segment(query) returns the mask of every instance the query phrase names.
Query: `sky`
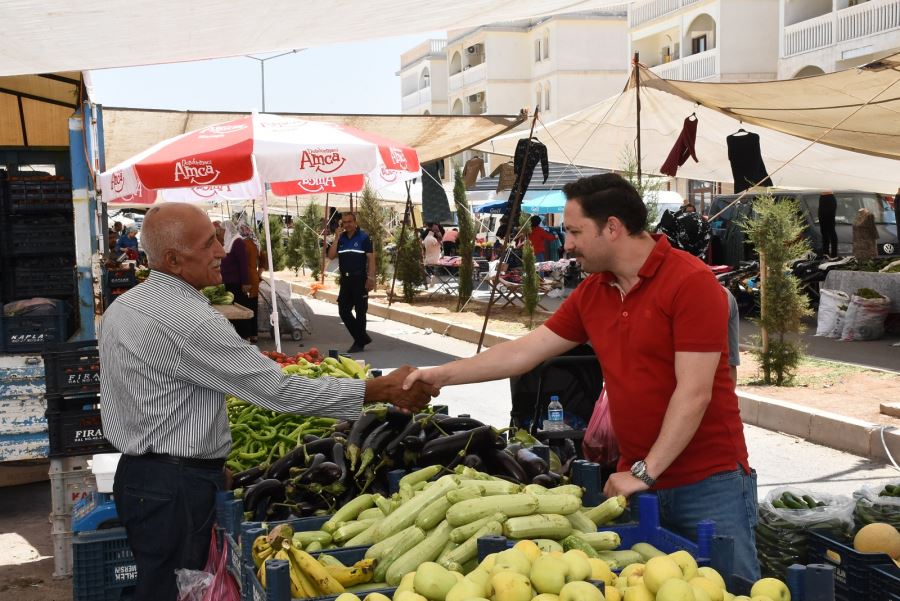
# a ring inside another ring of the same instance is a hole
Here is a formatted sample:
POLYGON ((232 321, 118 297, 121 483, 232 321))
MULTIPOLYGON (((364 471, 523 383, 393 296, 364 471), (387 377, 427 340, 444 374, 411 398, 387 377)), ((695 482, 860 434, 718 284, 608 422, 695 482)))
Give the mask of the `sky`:
MULTIPOLYGON (((350 114, 359 113, 396 114, 401 112, 400 79, 395 75, 400 66, 400 55, 426 39, 446 37, 445 32, 428 32, 414 35, 312 48, 265 61, 265 108, 267 112, 294 112, 350 114)), ((93 99, 104 106, 182 110, 243 111, 262 110, 260 61, 244 57, 92 71, 93 99)), ((253 56, 264 58, 277 56, 273 53, 253 56)))

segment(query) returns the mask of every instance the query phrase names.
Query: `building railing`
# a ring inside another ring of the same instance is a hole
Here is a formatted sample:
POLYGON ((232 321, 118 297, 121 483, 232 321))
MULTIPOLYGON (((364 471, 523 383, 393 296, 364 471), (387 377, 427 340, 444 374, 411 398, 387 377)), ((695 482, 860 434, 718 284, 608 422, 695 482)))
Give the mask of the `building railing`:
POLYGON ((642 2, 637 2, 630 6, 628 14, 629 26, 633 28, 676 11, 681 8, 691 6, 701 0, 646 0, 642 2))
POLYGON ((402 97, 402 108, 404 111, 425 103, 430 103, 432 98, 431 87, 427 87, 417 91, 406 95, 402 97))
POLYGON ((423 58, 430 57, 443 56, 447 43, 447 39, 430 39, 424 41, 415 47, 406 52, 401 55, 401 70, 410 65, 423 58))
POLYGON ((864 3, 832 12, 785 27, 783 34, 783 58, 832 46, 837 43, 864 38, 900 28, 900 0, 871 0, 864 3))
POLYGON ((452 75, 449 79, 449 90, 454 91, 459 90, 479 82, 486 78, 486 62, 481 64, 465 69, 459 73, 452 75))
POLYGON ((699 81, 713 77, 720 73, 719 58, 719 50, 716 48, 667 63, 661 64, 651 68, 653 72, 662 78, 686 81, 699 81))

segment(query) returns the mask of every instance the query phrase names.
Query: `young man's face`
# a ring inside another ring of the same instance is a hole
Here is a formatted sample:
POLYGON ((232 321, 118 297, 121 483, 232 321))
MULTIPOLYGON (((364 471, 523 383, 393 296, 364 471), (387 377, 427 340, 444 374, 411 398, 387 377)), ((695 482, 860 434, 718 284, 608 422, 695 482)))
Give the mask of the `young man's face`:
POLYGON ((357 229, 357 225, 355 217, 351 215, 346 215, 341 218, 341 225, 348 237, 352 237, 355 233, 357 229))

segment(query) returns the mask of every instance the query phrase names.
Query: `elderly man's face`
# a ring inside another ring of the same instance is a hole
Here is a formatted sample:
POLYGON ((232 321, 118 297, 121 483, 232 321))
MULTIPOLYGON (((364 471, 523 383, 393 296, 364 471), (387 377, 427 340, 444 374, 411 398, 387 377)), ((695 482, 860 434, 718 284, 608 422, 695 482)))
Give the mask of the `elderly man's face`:
POLYGON ((204 213, 198 211, 185 220, 185 240, 182 241, 185 252, 178 252, 176 274, 191 285, 198 289, 223 283, 220 269, 221 261, 225 254, 224 249, 219 239, 217 230, 204 213))

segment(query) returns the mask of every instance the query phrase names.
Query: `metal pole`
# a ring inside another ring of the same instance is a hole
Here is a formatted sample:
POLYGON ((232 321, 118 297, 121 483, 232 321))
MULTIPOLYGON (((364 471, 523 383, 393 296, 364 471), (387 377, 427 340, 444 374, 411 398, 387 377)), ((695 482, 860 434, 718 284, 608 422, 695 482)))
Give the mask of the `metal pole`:
MULTIPOLYGON (((490 317, 492 307, 495 301, 495 296, 500 276, 500 266, 506 257, 507 249, 513 227, 517 228, 519 199, 523 198, 522 187, 524 180, 525 169, 524 165, 519 175, 518 183, 516 187, 517 198, 510 198, 511 208, 510 217, 504 237, 504 242, 501 248, 500 254, 501 258, 498 263, 497 268, 491 286, 491 293, 478 343, 477 354, 481 351, 486 332, 487 325, 490 317)), ((529 151, 536 123, 539 113, 539 106, 536 107, 524 155, 526 159, 529 151)))
POLYGON ((266 236, 266 242, 268 259, 271 307, 272 311, 270 319, 277 352, 281 352, 281 346, 279 320, 277 305, 277 298, 275 286, 274 267, 271 239, 271 230, 269 218, 268 203, 268 191, 266 189, 263 201, 263 207, 266 236))
POLYGON ((636 101, 636 125, 637 129, 636 144, 636 167, 637 171, 638 187, 641 187, 642 172, 641 149, 641 112, 640 89, 640 79, 639 56, 639 52, 634 52, 633 69, 635 79, 636 101))
MULTIPOLYGON (((329 207, 330 195, 326 193, 326 200, 324 216, 324 221, 325 225, 322 234, 323 238, 322 251, 322 268, 320 272, 320 283, 324 284, 325 272, 327 265, 327 256, 328 252, 327 243, 327 236, 330 229, 330 225, 331 221, 329 215, 329 207)), ((336 243, 337 239, 333 242, 336 243)))
POLYGON ((261 98, 262 112, 264 113, 266 112, 265 99, 265 60, 260 60, 261 72, 261 98))
POLYGON ((410 182, 406 182, 407 196, 403 220, 401 226, 401 231, 396 249, 395 260, 390 293, 388 297, 388 307, 390 307, 393 301, 397 272, 397 266, 399 262, 400 253, 405 236, 405 232, 408 219, 412 218, 411 186, 410 182))

